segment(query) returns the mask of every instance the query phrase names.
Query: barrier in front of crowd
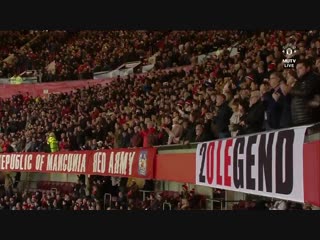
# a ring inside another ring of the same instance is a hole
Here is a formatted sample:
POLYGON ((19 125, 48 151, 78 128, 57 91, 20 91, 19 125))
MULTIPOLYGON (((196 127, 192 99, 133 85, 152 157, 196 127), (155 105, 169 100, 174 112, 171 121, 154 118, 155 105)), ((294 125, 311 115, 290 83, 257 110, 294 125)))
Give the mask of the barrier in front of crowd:
POLYGON ((156 154, 156 148, 143 148, 129 149, 119 149, 92 151, 57 152, 55 153, 4 153, 0 154, 0 171, 29 172, 54 173, 84 174, 89 175, 114 176, 127 177, 132 177, 150 179, 154 178, 153 174, 154 172, 153 165, 156 154))
POLYGON ((61 82, 39 83, 27 84, 23 83, 18 85, 5 84, 1 84, 0 93, 1 98, 5 99, 6 98, 10 98, 14 95, 19 94, 27 94, 27 93, 31 96, 36 97, 41 96, 45 96, 49 94, 60 93, 72 92, 76 89, 81 89, 85 88, 89 86, 101 85, 103 86, 112 82, 116 78, 107 79, 89 80, 65 81, 61 82))
POLYGON ((307 202, 317 206, 320 206, 320 154, 319 150, 320 146, 320 142, 319 125, 305 126, 242 136, 236 138, 224 139, 197 144, 194 149, 188 149, 172 151, 168 147, 162 148, 157 157, 156 166, 155 179, 169 181, 189 183, 261 196, 283 199, 298 202, 307 202), (314 132, 305 136, 305 130, 314 132))
POLYGON ((0 154, 0 171, 16 171, 55 173, 68 173, 133 177, 194 184, 204 186, 229 190, 251 194, 300 202, 306 202, 320 207, 320 131, 305 136, 306 129, 313 129, 320 125, 306 126, 237 137, 184 146, 166 146, 154 148, 119 149, 99 151, 61 152, 52 154, 40 153, 24 153, 0 154))

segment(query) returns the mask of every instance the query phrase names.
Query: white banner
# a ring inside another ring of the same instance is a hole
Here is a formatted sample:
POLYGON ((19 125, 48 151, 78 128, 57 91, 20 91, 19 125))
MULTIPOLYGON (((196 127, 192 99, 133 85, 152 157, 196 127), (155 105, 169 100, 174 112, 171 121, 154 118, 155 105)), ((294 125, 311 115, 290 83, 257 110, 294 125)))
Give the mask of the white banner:
POLYGON ((263 196, 288 200, 299 202, 304 202, 303 173, 303 146, 306 128, 309 126, 300 127, 287 129, 254 135, 250 135, 227 139, 201 143, 197 145, 196 160, 196 184, 199 185, 241 192, 263 196))

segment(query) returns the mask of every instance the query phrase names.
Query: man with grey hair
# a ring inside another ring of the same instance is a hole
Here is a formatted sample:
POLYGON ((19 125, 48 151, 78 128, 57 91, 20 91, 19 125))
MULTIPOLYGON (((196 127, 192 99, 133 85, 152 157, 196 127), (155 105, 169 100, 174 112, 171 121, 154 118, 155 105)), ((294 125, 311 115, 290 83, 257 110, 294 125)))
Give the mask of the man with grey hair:
POLYGON ((244 127, 244 133, 247 134, 257 133, 263 131, 264 114, 265 108, 263 103, 261 100, 261 95, 260 91, 256 90, 257 91, 252 91, 251 94, 249 104, 249 109, 247 114, 242 122, 240 122, 240 125, 244 127))

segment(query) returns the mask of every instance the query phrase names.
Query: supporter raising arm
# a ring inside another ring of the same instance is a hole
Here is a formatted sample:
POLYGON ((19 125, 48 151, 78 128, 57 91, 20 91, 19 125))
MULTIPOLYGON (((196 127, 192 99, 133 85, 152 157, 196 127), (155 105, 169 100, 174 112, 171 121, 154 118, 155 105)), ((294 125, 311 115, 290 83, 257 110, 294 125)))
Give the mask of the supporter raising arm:
POLYGON ((183 126, 181 125, 178 117, 177 117, 173 119, 173 121, 172 130, 166 127, 164 128, 166 132, 167 132, 169 136, 168 141, 168 145, 173 144, 179 143, 180 138, 182 135, 183 130, 183 126))
POLYGON ((147 128, 145 130, 141 131, 141 135, 143 138, 143 147, 149 147, 153 146, 156 141, 156 128, 155 130, 153 122, 149 121, 148 123, 147 121, 147 128))

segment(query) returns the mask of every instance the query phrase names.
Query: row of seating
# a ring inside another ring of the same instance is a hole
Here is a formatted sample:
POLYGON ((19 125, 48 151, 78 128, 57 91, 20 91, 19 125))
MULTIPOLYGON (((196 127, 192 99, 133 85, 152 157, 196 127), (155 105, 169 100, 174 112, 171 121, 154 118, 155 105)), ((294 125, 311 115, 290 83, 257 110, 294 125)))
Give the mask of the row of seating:
POLYGON ((72 192, 74 187, 74 183, 68 182, 63 182, 45 181, 39 181, 37 184, 37 189, 42 190, 50 190, 55 189, 61 193, 68 193, 72 192))

